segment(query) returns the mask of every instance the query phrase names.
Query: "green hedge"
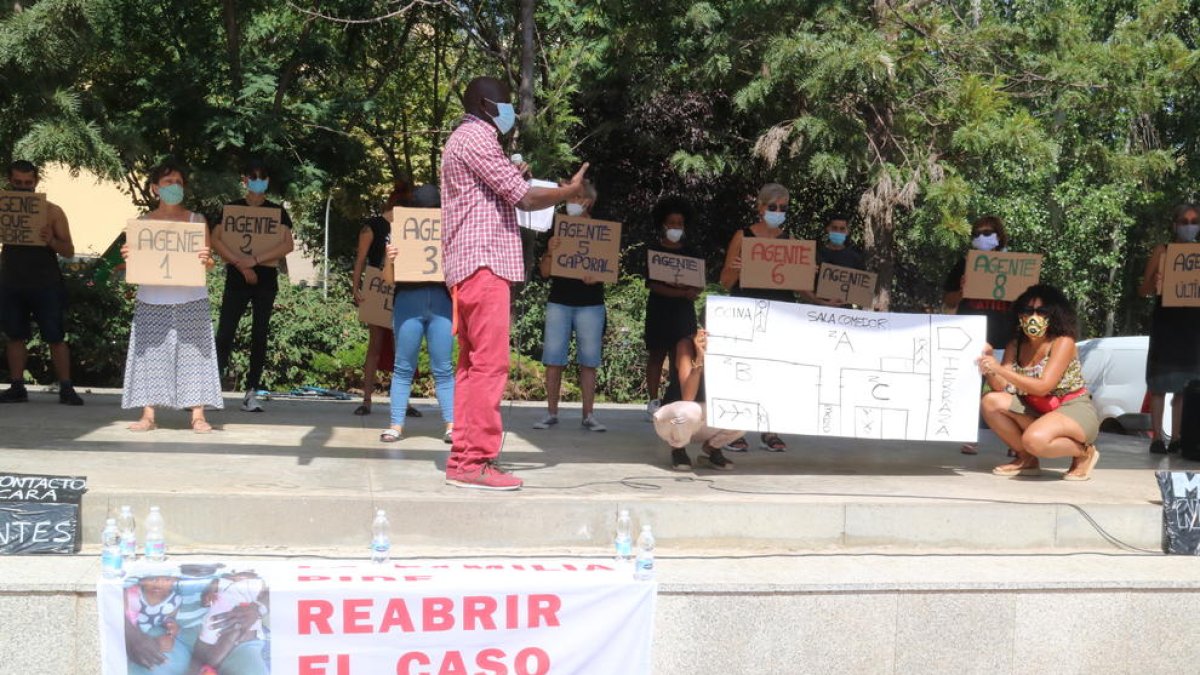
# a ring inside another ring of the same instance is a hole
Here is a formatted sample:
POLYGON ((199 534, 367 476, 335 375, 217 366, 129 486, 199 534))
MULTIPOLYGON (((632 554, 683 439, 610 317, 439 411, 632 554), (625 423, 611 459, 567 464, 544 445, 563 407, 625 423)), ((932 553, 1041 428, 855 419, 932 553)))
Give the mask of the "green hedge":
MULTIPOLYGON (((282 281, 271 322, 271 339, 263 384, 276 392, 307 384, 359 393, 368 332, 358 320, 349 293, 349 274, 343 271, 331 272, 329 298, 325 298, 319 288, 299 287, 282 281)), ((85 274, 66 277, 69 296, 68 327, 74 380, 82 386, 121 387, 136 289, 116 280, 97 282, 85 274)), ((647 292, 642 278, 628 275, 605 291, 608 316, 603 345, 604 360, 598 374, 597 400, 616 402, 640 402, 647 398, 644 377, 646 352, 641 339, 647 292)), ((507 396, 515 400, 545 400, 545 369, 540 363, 548 282, 537 279, 521 287, 514 295, 512 333, 513 357, 507 396)), ((248 310, 238 328, 224 386, 231 390, 241 386, 248 366, 251 319, 248 310)), ((54 379, 48 352, 34 332, 26 375, 35 382, 48 383, 54 379)), ((414 385, 414 396, 431 397, 435 393, 426 351, 421 350, 420 375, 414 385)), ((578 369, 573 365, 564 373, 562 400, 579 401, 578 369)), ((214 330, 224 283, 224 272, 209 275, 214 330)), ((377 391, 386 392, 391 378, 385 372, 378 377, 377 391)))

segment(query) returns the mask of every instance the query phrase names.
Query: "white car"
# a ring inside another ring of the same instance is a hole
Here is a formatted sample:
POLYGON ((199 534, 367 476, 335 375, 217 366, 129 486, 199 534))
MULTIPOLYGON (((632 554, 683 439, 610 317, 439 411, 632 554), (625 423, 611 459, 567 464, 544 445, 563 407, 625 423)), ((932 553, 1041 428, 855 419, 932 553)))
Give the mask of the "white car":
MULTIPOLYGON (((1081 341, 1077 344, 1084 377, 1101 421, 1101 430, 1120 433, 1150 433, 1151 425, 1145 375, 1149 336, 1127 336, 1095 338, 1081 341)), ((1160 439, 1169 436, 1171 421, 1171 395, 1167 395, 1162 429, 1158 431, 1160 439)))

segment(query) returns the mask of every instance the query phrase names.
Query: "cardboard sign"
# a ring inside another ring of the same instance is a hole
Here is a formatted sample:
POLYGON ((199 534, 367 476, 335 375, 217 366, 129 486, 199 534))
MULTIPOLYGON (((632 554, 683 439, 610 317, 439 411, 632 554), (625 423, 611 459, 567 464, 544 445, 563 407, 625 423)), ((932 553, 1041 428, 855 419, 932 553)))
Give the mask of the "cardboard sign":
POLYGON ((871 272, 829 264, 820 265, 815 295, 819 298, 838 302, 842 304, 868 308, 872 305, 878 276, 871 272))
POLYGON ((1200 307, 1200 243, 1174 243, 1167 246, 1163 267, 1162 303, 1164 307, 1200 307))
POLYGON ((1042 254, 1033 254, 974 250, 968 253, 963 291, 963 298, 1013 301, 1031 286, 1038 283, 1042 261, 1042 254))
POLYGON ((45 194, 15 191, 0 191, 0 245, 46 246, 41 234, 48 222, 48 205, 45 194))
POLYGON ((358 309, 358 316, 361 321, 370 325, 379 326, 390 329, 394 326, 392 318, 394 297, 394 286, 386 282, 382 271, 367 265, 362 278, 362 290, 364 298, 358 309))
POLYGON ((80 502, 83 494, 87 489, 87 477, 0 473, 0 554, 77 553, 81 547, 79 524, 80 502))
MULTIPOLYGON (((286 227, 282 222, 282 210, 278 208, 255 207, 234 205, 228 205, 224 207, 221 220, 216 229, 217 235, 226 246, 245 255, 254 256, 261 256, 282 243, 286 235, 284 231, 286 227)), ((278 266, 278 260, 262 264, 270 266, 278 266)))
POLYGON ((127 222, 126 234, 129 251, 126 275, 127 283, 140 284, 200 287, 205 285, 205 268, 199 257, 199 253, 206 245, 206 226, 204 222, 167 221, 132 219, 127 222))
POLYGON ((554 236, 557 243, 551 257, 551 276, 578 279, 582 279, 589 276, 601 282, 614 283, 618 281, 618 272, 622 223, 617 222, 596 220, 579 217, 572 217, 560 214, 555 219, 554 236))
POLYGON ((815 241, 810 240, 799 240, 779 238, 743 237, 741 251, 742 265, 739 282, 742 288, 762 288, 807 291, 813 290, 817 268, 815 241))
POLYGON ((391 242, 398 247, 398 254, 394 264, 395 282, 444 282, 442 243, 441 210, 435 208, 419 209, 396 207, 393 211, 391 242))
POLYGON ((680 286, 699 288, 704 288, 706 284, 705 263, 703 259, 659 251, 650 250, 648 254, 648 275, 650 279, 680 286))

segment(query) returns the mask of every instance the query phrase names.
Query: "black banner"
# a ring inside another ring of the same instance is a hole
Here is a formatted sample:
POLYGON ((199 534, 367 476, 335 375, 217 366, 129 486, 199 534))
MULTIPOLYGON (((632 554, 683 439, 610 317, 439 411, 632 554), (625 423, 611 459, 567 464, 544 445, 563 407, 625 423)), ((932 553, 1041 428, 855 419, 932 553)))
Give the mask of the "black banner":
POLYGON ((68 503, 79 504, 83 494, 87 489, 87 478, 76 476, 57 476, 0 472, 0 502, 68 503))
POLYGON ((79 518, 80 506, 76 504, 0 502, 0 554, 73 553, 80 551, 79 530, 79 518))
POLYGON ((80 476, 62 476, 0 472, 0 555, 48 553, 77 553, 81 547, 79 536, 79 520, 82 496, 87 490, 87 478, 80 476))

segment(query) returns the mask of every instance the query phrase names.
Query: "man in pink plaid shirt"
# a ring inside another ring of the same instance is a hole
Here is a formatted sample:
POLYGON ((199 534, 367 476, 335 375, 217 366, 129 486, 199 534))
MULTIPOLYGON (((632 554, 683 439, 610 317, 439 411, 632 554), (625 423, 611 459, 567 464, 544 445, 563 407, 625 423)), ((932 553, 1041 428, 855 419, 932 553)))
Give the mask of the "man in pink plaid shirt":
POLYGON ((445 281, 454 299, 454 320, 460 349, 455 388, 453 442, 446 470, 446 484, 479 489, 517 490, 523 481, 496 466, 502 438, 500 406, 508 377, 510 345, 510 283, 524 281, 524 266, 520 236, 514 207, 531 211, 547 208, 581 194, 586 162, 569 182, 557 188, 529 187, 523 172, 525 167, 512 164, 503 152, 498 137, 510 132, 516 120, 507 85, 493 78, 480 77, 469 82, 464 98, 465 115, 444 146, 442 169, 442 226, 445 281))

